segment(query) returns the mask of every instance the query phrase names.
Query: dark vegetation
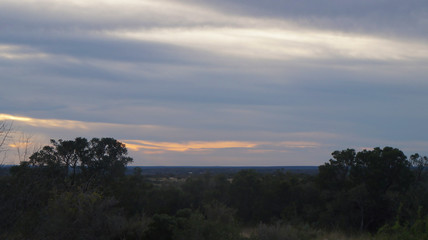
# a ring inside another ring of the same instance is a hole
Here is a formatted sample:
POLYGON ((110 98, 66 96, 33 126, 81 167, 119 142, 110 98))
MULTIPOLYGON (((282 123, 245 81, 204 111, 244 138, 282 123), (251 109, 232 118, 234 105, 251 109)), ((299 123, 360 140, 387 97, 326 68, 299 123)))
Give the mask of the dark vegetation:
POLYGON ((127 164, 132 162, 124 145, 112 138, 93 139, 77 138, 69 141, 53 141, 19 165, 9 168, 9 174, 0 176, 0 239, 144 239, 151 240, 186 239, 211 240, 246 239, 258 240, 296 239, 428 239, 428 199, 426 166, 428 158, 415 154, 408 159, 399 149, 388 147, 356 152, 352 149, 333 152, 330 161, 319 167, 318 173, 306 174, 281 170, 266 172, 260 172, 250 169, 242 169, 237 172, 195 173, 184 175, 143 175, 141 168, 133 168, 132 174, 125 174, 127 164))
POLYGON ((318 167, 314 166, 143 166, 128 166, 125 174, 131 174, 135 172, 135 168, 140 168, 143 175, 150 176, 159 177, 168 176, 172 176, 180 178, 186 178, 192 175, 198 175, 207 173, 216 175, 217 174, 221 174, 226 176, 230 176, 240 171, 245 170, 254 170, 259 173, 268 174, 273 173, 277 171, 284 171, 296 173, 302 173, 310 175, 318 173, 318 167))

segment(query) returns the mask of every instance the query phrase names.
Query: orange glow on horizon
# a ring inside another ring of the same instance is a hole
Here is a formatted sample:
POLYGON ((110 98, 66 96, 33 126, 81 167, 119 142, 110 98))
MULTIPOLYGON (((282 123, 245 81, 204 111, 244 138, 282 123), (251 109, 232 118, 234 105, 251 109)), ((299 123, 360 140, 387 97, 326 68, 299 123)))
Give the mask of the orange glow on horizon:
POLYGON ((157 150, 178 152, 195 151, 203 151, 213 149, 241 148, 252 148, 257 147, 258 143, 251 142, 229 141, 215 141, 211 142, 207 141, 192 141, 184 143, 170 142, 155 142, 140 140, 124 140, 126 147, 134 151, 145 150, 157 150))
MULTIPOLYGON (((228 141, 172 141, 168 142, 164 141, 155 141, 131 139, 121 140, 130 151, 139 152, 151 155, 170 153, 209 153, 215 151, 227 149, 243 150, 249 153, 260 154, 275 152, 287 152, 291 149, 318 148, 322 146, 320 142, 306 141, 228 141)), ((70 131, 79 130, 85 130, 85 131, 109 129, 135 130, 136 128, 143 129, 148 129, 152 131, 157 131, 157 129, 166 129, 169 127, 161 126, 114 123, 90 122, 71 120, 49 119, 40 119, 22 116, 18 116, 0 113, 0 121, 4 120, 9 121, 16 121, 29 126, 41 128, 45 128, 66 129, 70 131)), ((15 148, 20 148, 19 143, 11 143, 8 147, 15 148)), ((287 138, 296 138, 292 135, 287 138)))
POLYGON ((128 149, 135 151, 139 151, 146 154, 161 154, 167 152, 196 152, 225 149, 237 148, 246 149, 254 153, 281 152, 289 152, 284 148, 316 148, 321 146, 321 144, 316 142, 293 141, 275 142, 260 142, 238 141, 200 141, 178 142, 160 142, 141 140, 122 140, 128 149))

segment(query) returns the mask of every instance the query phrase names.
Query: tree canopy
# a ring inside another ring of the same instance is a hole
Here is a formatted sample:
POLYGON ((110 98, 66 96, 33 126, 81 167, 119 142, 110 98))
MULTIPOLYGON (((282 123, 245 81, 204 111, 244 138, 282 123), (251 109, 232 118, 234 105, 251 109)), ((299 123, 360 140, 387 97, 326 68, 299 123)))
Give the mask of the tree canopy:
MULTIPOLYGON (((370 234, 374 237, 361 239, 397 239, 428 239, 428 194, 427 157, 414 154, 408 159, 400 149, 390 147, 367 149, 358 152, 352 149, 334 151, 330 160, 319 167, 318 173, 301 173, 278 170, 274 172, 260 172, 254 169, 241 170, 235 173, 225 172, 217 174, 209 173, 178 175, 167 173, 156 175, 144 175, 139 167, 132 173, 125 174, 126 166, 132 161, 124 144, 112 138, 77 138, 73 140, 52 140, 50 145, 45 146, 19 165, 11 168, 9 174, 0 176, 0 238, 11 239, 196 239, 253 240, 276 239, 322 239, 317 236, 321 231, 336 231, 357 232, 370 234), (252 231, 246 232, 249 227, 252 231)), ((324 239, 343 239, 335 236, 324 239)))
POLYGON ((127 165, 133 161, 132 157, 127 156, 128 152, 124 144, 112 138, 94 138, 89 141, 85 138, 78 137, 74 140, 51 140, 51 145, 45 146, 40 150, 31 155, 28 161, 21 162, 21 166, 28 166, 45 168, 51 171, 55 171, 65 179, 67 183, 73 185, 76 180, 84 181, 88 183, 104 181, 110 181, 116 177, 123 176, 127 165))

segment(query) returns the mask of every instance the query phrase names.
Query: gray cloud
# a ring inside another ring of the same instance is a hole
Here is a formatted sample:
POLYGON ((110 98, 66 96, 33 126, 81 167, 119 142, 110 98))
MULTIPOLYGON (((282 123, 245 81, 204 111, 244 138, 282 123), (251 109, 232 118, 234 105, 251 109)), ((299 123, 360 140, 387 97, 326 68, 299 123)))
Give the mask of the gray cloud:
POLYGON ((303 1, 295 1, 291 0, 279 1, 272 0, 264 1, 225 1, 187 0, 190 2, 205 5, 234 14, 241 14, 246 16, 285 19, 307 26, 318 28, 325 28, 348 32, 359 32, 385 35, 389 35, 397 37, 421 37, 428 38, 427 31, 421 31, 428 22, 428 5, 426 1, 422 0, 415 0, 407 1, 406 4, 399 0, 388 1, 382 0, 371 1, 371 0, 356 1, 352 0, 331 0, 320 2, 316 2, 307 0, 303 1))

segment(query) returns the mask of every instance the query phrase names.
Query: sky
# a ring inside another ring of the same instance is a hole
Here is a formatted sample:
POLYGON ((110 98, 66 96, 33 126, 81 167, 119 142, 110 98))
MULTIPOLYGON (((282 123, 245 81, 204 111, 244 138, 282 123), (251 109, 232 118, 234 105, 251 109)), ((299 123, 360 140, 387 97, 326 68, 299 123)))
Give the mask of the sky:
POLYGON ((0 0, 0 120, 13 123, 13 137, 8 144, 8 164, 17 163, 16 150, 29 138, 33 148, 48 144, 50 139, 73 139, 77 137, 112 137, 126 144, 135 166, 318 166, 329 160, 333 151, 351 148, 358 150, 389 146, 399 148, 408 156, 414 153, 428 156, 428 2, 424 0, 326 0, 322 1, 186 0, 177 1, 153 0, 0 0))

